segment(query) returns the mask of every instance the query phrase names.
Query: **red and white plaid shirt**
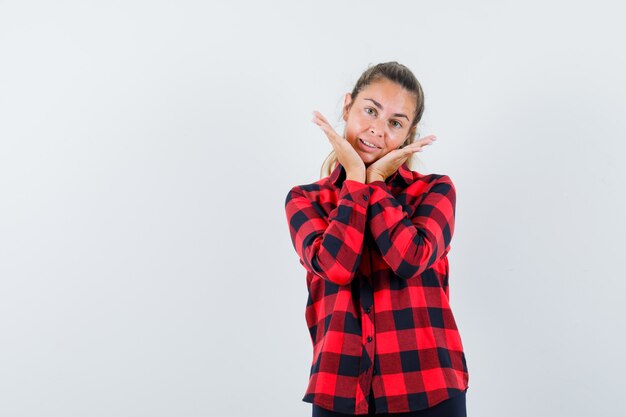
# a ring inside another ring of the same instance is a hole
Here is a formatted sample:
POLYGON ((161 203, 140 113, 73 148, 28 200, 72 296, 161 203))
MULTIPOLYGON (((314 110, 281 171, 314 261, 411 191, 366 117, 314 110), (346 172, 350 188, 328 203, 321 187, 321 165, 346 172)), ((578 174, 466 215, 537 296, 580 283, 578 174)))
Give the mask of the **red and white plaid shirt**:
POLYGON ((348 414, 367 414, 370 387, 374 393, 376 413, 398 413, 426 409, 467 390, 469 377, 461 338, 450 307, 448 282, 449 268, 447 256, 453 234, 456 196, 455 188, 449 176, 434 174, 425 175, 411 170, 405 162, 389 179, 366 184, 345 179, 345 169, 338 163, 330 175, 311 184, 294 186, 286 196, 285 209, 293 245, 306 271, 306 282, 309 294, 305 316, 313 346, 313 355, 308 386, 302 401, 336 412, 348 414))

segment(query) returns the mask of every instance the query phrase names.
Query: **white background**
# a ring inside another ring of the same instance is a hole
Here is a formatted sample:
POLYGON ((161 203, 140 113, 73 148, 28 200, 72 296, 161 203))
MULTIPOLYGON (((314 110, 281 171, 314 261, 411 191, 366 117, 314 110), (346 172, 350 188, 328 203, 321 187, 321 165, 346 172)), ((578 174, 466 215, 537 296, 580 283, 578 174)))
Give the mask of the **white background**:
POLYGON ((449 256, 451 303, 463 339, 470 376, 467 404, 469 417, 566 416, 612 415, 620 404, 626 375, 624 309, 625 168, 626 97, 623 10, 610 1, 475 1, 469 2, 361 1, 270 2, 112 1, 0 1, 0 416, 30 416, 310 416, 310 404, 303 402, 312 351, 304 317, 306 298, 305 273, 291 245, 283 201, 290 187, 319 180, 319 167, 331 148, 322 131, 311 122, 311 111, 319 110, 341 130, 340 111, 343 96, 369 65, 394 59, 412 69, 426 91, 426 109, 419 133, 437 135, 439 140, 419 155, 421 173, 449 174, 457 188, 456 230, 449 256))

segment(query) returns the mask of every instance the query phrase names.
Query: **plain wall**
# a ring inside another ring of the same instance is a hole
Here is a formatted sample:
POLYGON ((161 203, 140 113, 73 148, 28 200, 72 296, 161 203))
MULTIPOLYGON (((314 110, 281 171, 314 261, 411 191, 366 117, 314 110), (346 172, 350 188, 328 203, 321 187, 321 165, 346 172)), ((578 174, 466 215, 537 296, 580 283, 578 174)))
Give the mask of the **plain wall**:
POLYGON ((339 107, 363 69, 378 62, 397 60, 412 69, 424 88, 427 104, 419 133, 438 135, 438 141, 419 154, 419 172, 449 174, 457 188, 456 227, 449 256, 451 303, 464 345, 469 371, 468 416, 611 416, 625 384, 624 235, 626 61, 621 41, 626 35, 618 2, 544 1, 403 2, 345 1, 336 2, 136 1, 0 1, 0 415, 14 417, 157 416, 310 416, 310 404, 301 401, 307 384, 312 348, 304 317, 307 296, 304 272, 290 241, 284 209, 285 195, 293 185, 317 181, 321 164, 331 147, 321 129, 310 121, 317 109, 342 130, 339 107))

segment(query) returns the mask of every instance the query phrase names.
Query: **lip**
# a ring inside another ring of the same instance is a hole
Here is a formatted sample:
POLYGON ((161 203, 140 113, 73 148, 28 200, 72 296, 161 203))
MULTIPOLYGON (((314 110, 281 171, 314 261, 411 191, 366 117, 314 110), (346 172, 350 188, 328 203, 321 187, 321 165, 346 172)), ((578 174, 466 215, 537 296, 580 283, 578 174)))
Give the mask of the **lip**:
POLYGON ((357 140, 359 144, 360 149, 361 149, 367 152, 376 152, 380 150, 380 148, 379 147, 375 148, 372 148, 364 144, 361 140, 361 138, 357 138, 357 140))

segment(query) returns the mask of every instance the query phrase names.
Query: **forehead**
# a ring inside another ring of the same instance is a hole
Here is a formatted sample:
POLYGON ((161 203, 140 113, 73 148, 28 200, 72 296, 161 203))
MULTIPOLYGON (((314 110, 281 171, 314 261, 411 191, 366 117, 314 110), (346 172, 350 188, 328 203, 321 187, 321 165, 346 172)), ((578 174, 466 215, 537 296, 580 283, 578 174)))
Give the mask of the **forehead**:
POLYGON ((416 96, 402 87, 402 86, 392 81, 385 79, 380 79, 371 83, 360 91, 357 96, 357 100, 364 101, 368 103, 373 103, 366 98, 373 99, 380 103, 385 111, 396 113, 397 112, 404 113, 410 116, 414 111, 416 104, 416 96))

